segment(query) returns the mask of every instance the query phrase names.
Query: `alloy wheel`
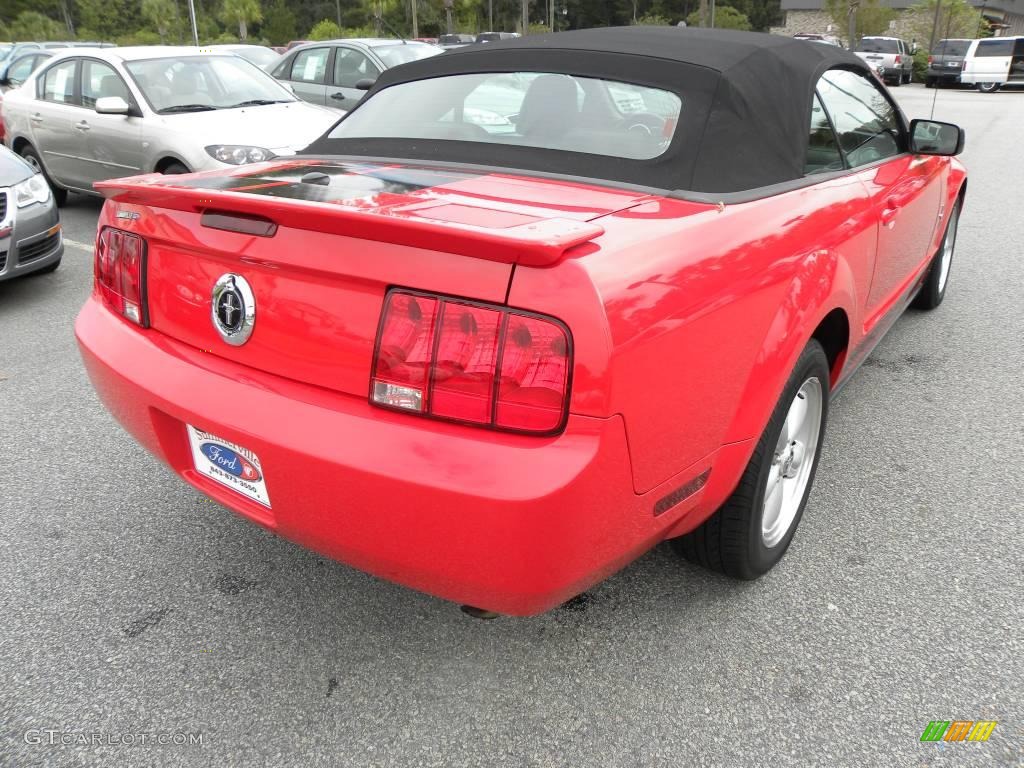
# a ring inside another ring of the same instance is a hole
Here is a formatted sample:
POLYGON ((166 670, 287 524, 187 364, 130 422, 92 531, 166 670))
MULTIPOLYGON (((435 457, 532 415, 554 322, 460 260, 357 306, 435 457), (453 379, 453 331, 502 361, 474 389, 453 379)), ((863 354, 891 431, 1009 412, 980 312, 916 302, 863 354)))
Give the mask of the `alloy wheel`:
POLYGON ((762 540, 766 548, 772 548, 785 538, 800 508, 809 483, 817 452, 823 413, 823 393, 821 381, 815 376, 804 381, 792 401, 776 445, 764 492, 764 505, 762 513, 762 540))

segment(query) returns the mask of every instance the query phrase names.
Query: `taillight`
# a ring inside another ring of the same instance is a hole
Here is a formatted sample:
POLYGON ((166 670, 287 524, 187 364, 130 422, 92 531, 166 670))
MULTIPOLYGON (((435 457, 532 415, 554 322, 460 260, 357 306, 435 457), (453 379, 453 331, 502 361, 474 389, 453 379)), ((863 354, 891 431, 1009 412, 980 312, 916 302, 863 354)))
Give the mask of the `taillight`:
POLYGON ((145 301, 144 273, 145 267, 146 243, 139 235, 106 226, 100 233, 96 245, 94 272, 97 290, 104 304, 113 311, 140 326, 147 327, 148 323, 145 301))
POLYGON ((385 300, 375 352, 370 400, 377 405, 440 419, 518 432, 550 434, 563 428, 567 414, 572 345, 565 325, 554 319, 497 306, 392 289, 385 300))
POLYGON ((932 65, 933 61, 933 56, 928 56, 927 60, 927 64, 929 65, 932 65))

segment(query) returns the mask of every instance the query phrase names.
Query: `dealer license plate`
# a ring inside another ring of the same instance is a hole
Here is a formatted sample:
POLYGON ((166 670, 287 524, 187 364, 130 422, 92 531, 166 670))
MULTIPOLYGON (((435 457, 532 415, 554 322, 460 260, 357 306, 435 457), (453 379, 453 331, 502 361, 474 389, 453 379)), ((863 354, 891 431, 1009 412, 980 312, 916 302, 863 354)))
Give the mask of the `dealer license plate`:
POLYGON ((256 454, 242 446, 218 437, 187 424, 188 437, 195 467, 199 473, 269 508, 271 507, 261 464, 256 454))

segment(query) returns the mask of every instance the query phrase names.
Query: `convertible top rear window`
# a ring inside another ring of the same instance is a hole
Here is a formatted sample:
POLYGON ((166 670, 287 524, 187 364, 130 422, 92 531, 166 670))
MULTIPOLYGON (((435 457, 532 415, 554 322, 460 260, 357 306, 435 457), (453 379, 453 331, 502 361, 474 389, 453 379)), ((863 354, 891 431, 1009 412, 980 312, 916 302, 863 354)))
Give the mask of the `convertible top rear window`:
POLYGON ((808 123, 815 84, 825 71, 838 67, 871 75, 865 62, 845 49, 782 37, 732 31, 636 25, 631 27, 580 30, 469 46, 384 71, 367 97, 326 135, 301 152, 306 155, 466 164, 638 185, 648 189, 711 193, 743 192, 803 179, 807 161, 808 123))
POLYGON ((671 143, 683 104, 678 94, 628 83, 553 73, 530 72, 497 72, 447 76, 411 83, 401 83, 384 90, 332 130, 330 139, 379 137, 383 138, 455 140, 521 146, 643 160, 661 156, 671 143))

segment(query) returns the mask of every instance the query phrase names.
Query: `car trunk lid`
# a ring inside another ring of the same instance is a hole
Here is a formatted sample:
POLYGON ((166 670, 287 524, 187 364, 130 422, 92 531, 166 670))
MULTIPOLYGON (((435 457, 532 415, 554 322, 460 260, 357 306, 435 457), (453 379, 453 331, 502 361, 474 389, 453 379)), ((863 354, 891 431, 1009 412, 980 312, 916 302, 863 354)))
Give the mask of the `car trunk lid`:
POLYGON ((383 298, 391 286, 504 304, 514 264, 541 266, 556 263, 572 249, 604 233, 596 219, 646 200, 645 194, 542 179, 389 164, 302 160, 180 177, 152 176, 106 182, 96 185, 110 200, 103 222, 141 234, 147 241, 147 289, 151 328, 209 353, 304 382, 362 396, 366 395, 383 298), (235 274, 251 287, 256 307, 252 336, 243 345, 231 345, 219 332, 213 312, 213 289, 220 277, 235 274))

